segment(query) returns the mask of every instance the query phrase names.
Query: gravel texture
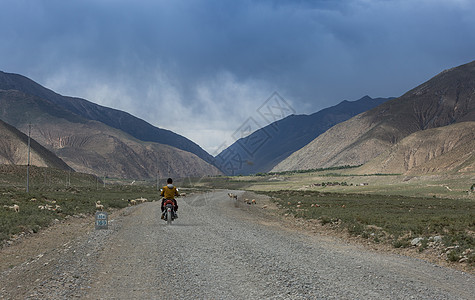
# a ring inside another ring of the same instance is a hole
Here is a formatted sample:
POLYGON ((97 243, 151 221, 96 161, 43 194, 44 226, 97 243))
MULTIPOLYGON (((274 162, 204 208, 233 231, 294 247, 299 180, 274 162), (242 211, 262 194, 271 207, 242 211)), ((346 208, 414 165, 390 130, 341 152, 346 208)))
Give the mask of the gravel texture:
POLYGON ((0 299, 70 299, 76 297, 84 299, 341 299, 472 299, 475 294, 475 279, 473 275, 434 265, 418 259, 390 254, 377 253, 339 240, 317 235, 303 234, 265 213, 257 205, 252 209, 238 205, 226 195, 228 191, 192 195, 179 200, 179 218, 170 226, 158 218, 160 211, 159 202, 148 203, 128 208, 112 220, 109 230, 89 231, 78 238, 1 273, 0 299))

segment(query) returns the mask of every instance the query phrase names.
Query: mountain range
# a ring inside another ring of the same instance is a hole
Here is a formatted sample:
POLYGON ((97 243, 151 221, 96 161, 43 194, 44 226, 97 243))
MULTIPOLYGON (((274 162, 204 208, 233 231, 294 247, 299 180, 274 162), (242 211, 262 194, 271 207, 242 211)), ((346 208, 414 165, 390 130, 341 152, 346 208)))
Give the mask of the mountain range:
POLYGON ((473 124, 475 117, 475 61, 445 71, 401 96, 334 126, 301 149, 295 152, 276 166, 272 171, 300 170, 350 165, 355 166, 362 165, 360 172, 372 173, 441 172, 452 170, 456 172, 469 171, 474 169, 473 124))
POLYGON ((14 90, 22 92, 27 95, 34 96, 48 101, 56 105, 64 110, 82 117, 87 120, 92 120, 100 122, 129 134, 134 137, 142 141, 154 142, 171 146, 186 151, 193 153, 207 162, 213 162, 213 157, 195 143, 186 138, 171 131, 153 126, 145 121, 126 112, 102 106, 81 98, 63 96, 51 90, 46 88, 26 77, 18 74, 6 73, 0 71, 0 90, 14 90))
POLYGON ((322 110, 310 115, 291 115, 283 119, 277 121, 257 130, 248 136, 240 139, 224 150, 216 157, 217 162, 223 172, 229 175, 246 175, 269 171, 275 166, 294 152, 300 149, 313 140, 318 136, 333 126, 350 118, 360 113, 373 108, 387 101, 392 98, 373 98, 365 96, 360 99, 355 101, 343 101, 336 105, 322 110))
POLYGON ((101 106, 80 98, 62 96, 21 75, 0 72, 0 164, 26 164, 26 134, 31 127, 31 152, 32 164, 111 177, 141 179, 170 176, 175 177, 217 175, 224 173, 231 175, 313 169, 343 166, 360 166, 352 171, 357 174, 392 173, 416 174, 427 173, 462 173, 475 172, 475 61, 446 71, 397 98, 372 98, 366 96, 356 101, 345 101, 311 115, 292 115, 264 127, 237 141, 214 158, 193 142, 170 131, 158 128, 125 112, 101 106))
POLYGON ((219 170, 209 163, 213 158, 197 145, 183 137, 169 131, 157 128, 127 113, 97 105, 84 99, 61 96, 20 75, 0 72, 0 119, 26 133, 31 122, 31 137, 54 153, 76 171, 103 176, 123 178, 149 178, 173 176, 178 177, 212 175, 220 174, 219 170), (166 144, 168 140, 172 145, 166 144))

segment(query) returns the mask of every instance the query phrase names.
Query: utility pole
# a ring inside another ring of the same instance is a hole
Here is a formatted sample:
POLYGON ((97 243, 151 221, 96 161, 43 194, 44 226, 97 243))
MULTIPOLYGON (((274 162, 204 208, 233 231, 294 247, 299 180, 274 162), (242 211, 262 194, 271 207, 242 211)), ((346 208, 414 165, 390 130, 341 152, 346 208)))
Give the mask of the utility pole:
POLYGON ((29 176, 30 158, 30 143, 31 127, 31 123, 29 123, 28 128, 28 150, 27 167, 27 183, 26 192, 29 193, 29 176))
POLYGON ((160 173, 158 169, 157 171, 157 190, 158 192, 160 188, 159 185, 159 173, 160 173))
POLYGON ((170 163, 167 159, 167 178, 171 177, 170 176, 170 163))

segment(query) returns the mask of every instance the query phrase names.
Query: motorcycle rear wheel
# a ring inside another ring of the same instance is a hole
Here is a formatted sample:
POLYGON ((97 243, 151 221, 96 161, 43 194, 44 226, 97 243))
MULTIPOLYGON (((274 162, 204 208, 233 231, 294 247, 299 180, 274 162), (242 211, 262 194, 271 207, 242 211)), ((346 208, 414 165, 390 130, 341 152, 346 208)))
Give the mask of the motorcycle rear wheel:
POLYGON ((172 213, 171 209, 168 209, 167 212, 167 225, 171 225, 172 221, 172 213))

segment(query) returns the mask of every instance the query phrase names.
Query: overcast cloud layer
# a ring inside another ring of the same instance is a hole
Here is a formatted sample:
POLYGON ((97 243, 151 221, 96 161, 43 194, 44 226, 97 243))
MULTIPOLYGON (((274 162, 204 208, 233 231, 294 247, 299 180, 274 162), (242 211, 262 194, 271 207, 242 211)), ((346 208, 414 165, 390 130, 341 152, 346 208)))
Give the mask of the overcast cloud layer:
POLYGON ((83 97, 96 103, 126 111, 160 127, 169 129, 185 136, 196 142, 213 155, 224 145, 230 145, 234 140, 233 133, 250 117, 262 126, 267 122, 256 111, 276 90, 297 113, 312 113, 345 100, 355 100, 365 95, 376 97, 399 96, 445 69, 475 60, 475 0, 392 0, 248 1, 191 1, 59 0, 0 0, 0 70, 24 75, 64 95, 83 97))

